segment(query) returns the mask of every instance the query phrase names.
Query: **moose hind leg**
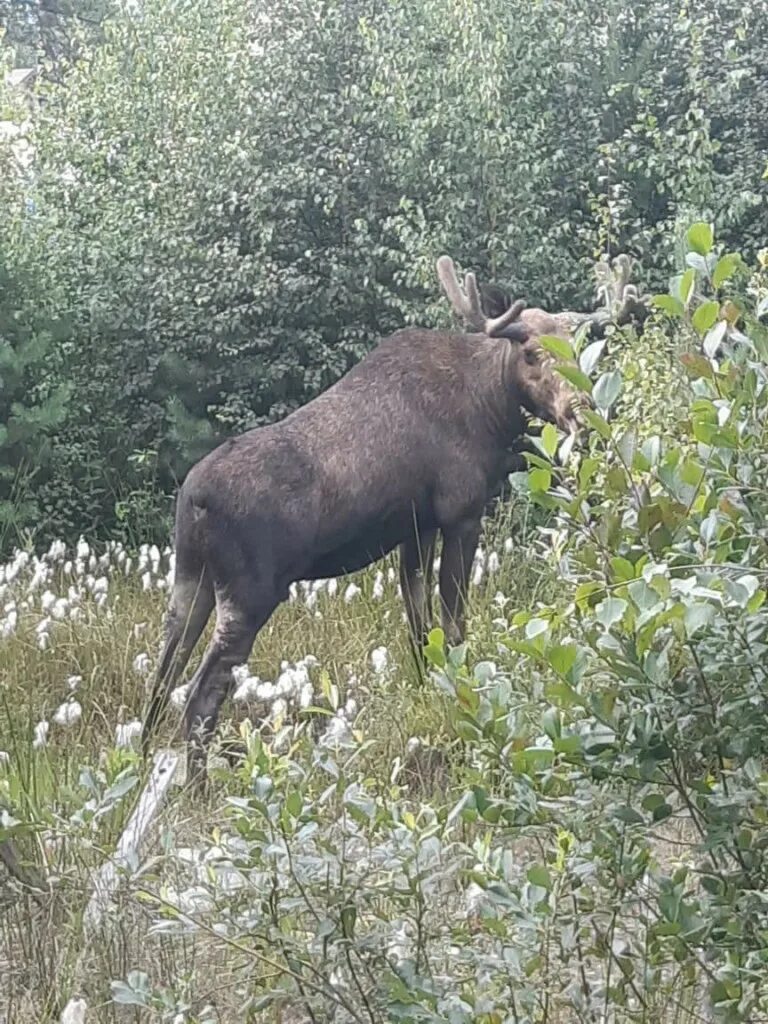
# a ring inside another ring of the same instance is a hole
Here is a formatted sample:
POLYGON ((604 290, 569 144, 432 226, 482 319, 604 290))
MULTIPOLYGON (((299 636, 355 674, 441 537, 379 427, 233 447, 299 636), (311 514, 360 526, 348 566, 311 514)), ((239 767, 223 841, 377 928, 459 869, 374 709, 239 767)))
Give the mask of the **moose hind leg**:
POLYGON ((204 569, 198 578, 176 578, 165 627, 165 639, 154 681, 151 700, 142 731, 142 746, 146 757, 151 735, 165 712, 171 692, 181 677, 197 642, 204 629, 214 605, 213 587, 204 569))
POLYGON ((448 529, 443 529, 443 546, 440 569, 440 590, 442 621, 446 639, 449 645, 455 646, 463 641, 465 625, 465 610, 469 577, 480 534, 480 519, 465 521, 448 529))
POLYGON ((279 602, 273 594, 263 595, 260 600, 240 600, 229 594, 216 593, 217 622, 214 634, 203 656, 201 663, 190 684, 190 694, 184 714, 184 734, 188 744, 188 775, 191 781, 200 788, 204 788, 206 780, 205 764, 208 745, 215 729, 221 707, 231 687, 233 667, 246 662, 258 632, 267 621, 279 602))
POLYGON ((409 625, 410 636, 418 659, 429 629, 431 616, 431 584, 436 536, 436 531, 428 530, 419 535, 417 531, 401 545, 399 571, 404 603, 409 625))

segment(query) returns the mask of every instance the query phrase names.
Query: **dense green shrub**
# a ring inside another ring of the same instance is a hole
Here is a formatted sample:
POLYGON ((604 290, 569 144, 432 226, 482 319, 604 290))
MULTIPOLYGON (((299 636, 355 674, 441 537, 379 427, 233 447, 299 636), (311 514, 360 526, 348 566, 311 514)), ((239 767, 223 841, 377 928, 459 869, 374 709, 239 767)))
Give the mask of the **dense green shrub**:
POLYGON ((59 84, 41 84, 34 118, 35 176, 2 185, 10 257, 31 283, 30 303, 47 316, 72 320, 77 340, 68 355, 76 400, 68 407, 66 439, 53 455, 56 492, 45 494, 57 528, 69 534, 94 525, 108 529, 138 501, 150 519, 168 505, 145 492, 168 491, 196 457, 227 432, 279 417, 335 380, 382 335, 405 322, 446 322, 449 314, 435 284, 434 260, 441 250, 551 309, 589 302, 589 263, 603 251, 632 250, 649 282, 661 288, 670 268, 667 243, 689 214, 716 218, 723 237, 751 255, 766 232, 766 183, 759 178, 765 147, 766 55, 760 1, 688 11, 661 0, 631 8, 620 2, 489 3, 291 1, 281 5, 152 1, 115 13, 98 30, 98 46, 80 42, 80 55, 59 84))
MULTIPOLYGON (((768 706, 765 663, 768 634, 765 459, 768 404, 768 332, 753 315, 766 305, 765 266, 731 296, 732 308, 717 301, 736 279, 738 259, 714 255, 709 226, 697 223, 689 234, 693 267, 658 304, 675 317, 692 392, 679 438, 633 440, 608 413, 620 397, 622 376, 611 367, 596 380, 591 450, 573 458, 560 485, 550 490, 557 433, 545 431, 526 486, 562 520, 541 551, 560 571, 559 600, 496 619, 501 662, 511 651, 520 658, 514 674, 490 660, 472 663, 471 643, 446 653, 438 630, 426 648, 464 755, 453 767, 453 800, 406 789, 401 764, 386 778, 365 775, 366 735, 347 729, 332 742, 308 743, 303 725, 283 724, 272 741, 244 727, 247 752, 222 824, 209 844, 176 854, 173 885, 145 880, 142 897, 156 908, 154 930, 170 937, 204 937, 239 955, 242 1013, 293 1012, 311 1020, 473 1022, 622 1021, 756 1021, 768 1010, 768 856, 768 706), (596 474, 598 460, 610 466, 602 483, 596 474)), ((139 971, 112 985, 115 1001, 170 1015, 194 1005, 194 985, 161 988, 139 971)))

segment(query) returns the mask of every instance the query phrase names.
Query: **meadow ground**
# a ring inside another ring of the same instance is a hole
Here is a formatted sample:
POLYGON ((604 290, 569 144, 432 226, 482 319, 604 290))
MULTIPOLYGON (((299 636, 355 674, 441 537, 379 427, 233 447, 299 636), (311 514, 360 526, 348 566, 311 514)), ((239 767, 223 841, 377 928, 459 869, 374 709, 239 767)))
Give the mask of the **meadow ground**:
MULTIPOLYGON (((223 846, 233 804, 253 790, 254 759, 268 757, 276 779, 279 769, 305 782, 318 766, 318 751, 352 750, 355 780, 386 802, 393 792, 410 798, 416 818, 397 803, 387 842, 413 820, 423 852, 433 840, 435 808, 450 808, 467 781, 467 764, 450 719, 450 699, 429 680, 420 677, 408 645, 393 559, 351 578, 298 588, 260 634, 247 667, 237 672, 222 721, 222 735, 250 741, 252 760, 235 771, 219 758, 212 799, 204 806, 176 788, 165 810, 151 858, 122 889, 99 941, 86 941, 82 917, 95 872, 112 851, 139 792, 143 768, 135 748, 161 637, 163 614, 173 571, 171 550, 147 546, 132 554, 116 543, 93 549, 83 540, 73 551, 58 543, 42 556, 18 553, 0 572, 0 838, 11 837, 27 866, 44 885, 44 892, 28 892, 6 873, 0 875, 0 1021, 6 1024, 58 1021, 70 998, 84 996, 89 1010, 70 1005, 71 1021, 167 1020, 177 1022, 291 1019, 382 1020, 361 995, 361 1005, 318 989, 321 1008, 253 997, 277 969, 267 945, 245 943, 259 928, 227 932, 221 921, 192 928, 158 922, 158 900, 189 926, 195 909, 210 910, 208 851, 223 846), (253 737, 240 726, 248 718, 265 726, 266 746, 253 751, 253 737), (188 863, 205 861, 190 885, 188 863)), ((494 669, 511 680, 521 708, 537 699, 536 680, 519 674, 516 656, 499 643, 514 612, 551 597, 558 582, 543 554, 542 539, 520 511, 489 522, 474 568, 469 631, 470 660, 492 659, 494 669)), ((533 953, 526 972, 539 980, 528 1011, 524 997, 512 1020, 574 1020, 545 994, 547 968, 533 953)), ((466 891, 453 883, 440 889, 444 919, 434 932, 447 935, 461 917, 463 941, 472 942, 472 906, 466 891)), ((365 903, 389 928, 407 930, 391 907, 393 888, 365 903)), ((690 1000, 672 999, 657 1008, 660 1022, 689 1020, 690 1000)), ((174 711, 157 744, 172 745, 185 690, 174 694, 174 711)), ((542 848, 530 835, 513 846, 519 865, 542 848)), ((377 852, 367 870, 369 880, 384 863, 377 852)), ((298 978, 289 950, 279 961, 298 978)), ((250 825, 241 819, 234 831, 243 839, 250 825)), ((585 959, 574 970, 586 986, 585 959)), ((318 801, 313 827, 324 814, 318 801)))

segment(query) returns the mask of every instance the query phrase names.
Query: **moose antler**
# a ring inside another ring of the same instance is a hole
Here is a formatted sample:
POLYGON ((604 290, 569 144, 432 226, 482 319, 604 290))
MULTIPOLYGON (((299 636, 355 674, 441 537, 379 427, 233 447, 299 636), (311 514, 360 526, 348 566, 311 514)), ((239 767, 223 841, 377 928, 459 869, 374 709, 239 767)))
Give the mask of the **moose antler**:
POLYGON ((640 296, 637 286, 629 283, 633 266, 630 255, 623 253, 615 257, 610 264, 607 259, 600 260, 595 266, 594 271, 597 284, 596 293, 600 306, 590 313, 565 312, 558 315, 567 320, 572 330, 584 323, 590 323, 603 330, 611 323, 622 325, 629 323, 634 316, 643 319, 650 309, 650 295, 640 296))
POLYGON ((487 317, 483 311, 474 272, 466 272, 463 288, 459 281, 453 261, 449 256, 443 255, 437 261, 437 273, 446 294, 455 312, 466 321, 469 326, 491 337, 500 337, 514 321, 518 320, 526 302, 522 300, 515 301, 504 313, 494 318, 487 317))

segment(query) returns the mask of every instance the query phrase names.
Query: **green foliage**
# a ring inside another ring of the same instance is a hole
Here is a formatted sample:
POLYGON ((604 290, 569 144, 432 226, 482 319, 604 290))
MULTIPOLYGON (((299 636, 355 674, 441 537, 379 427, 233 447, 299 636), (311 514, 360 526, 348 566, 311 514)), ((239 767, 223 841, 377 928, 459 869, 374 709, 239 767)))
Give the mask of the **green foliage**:
MULTIPOLYGON (((754 296, 760 294, 760 271, 746 293, 734 289, 725 303, 721 291, 730 276, 709 270, 723 264, 714 254, 711 228, 697 224, 688 234, 694 269, 678 293, 688 295, 684 310, 673 309, 688 344, 681 360, 691 380, 691 397, 676 439, 648 435, 642 443, 620 423, 605 423, 559 489, 543 495, 531 481, 532 498, 558 510, 563 531, 558 557, 572 585, 569 601, 517 615, 511 646, 541 672, 542 695, 549 707, 535 725, 550 738, 546 755, 518 747, 510 766, 528 795, 501 806, 499 820, 520 820, 548 794, 575 796, 584 785, 603 785, 602 824, 593 823, 593 853, 612 876, 619 915, 633 902, 642 909, 638 945, 628 944, 621 986, 642 1001, 647 980, 660 978, 655 967, 641 977, 630 963, 640 956, 660 965, 669 956, 695 973, 706 962, 709 996, 720 1020, 750 1020, 768 1005, 767 917, 757 893, 766 888, 768 804, 764 649, 768 638, 764 528, 768 507, 764 470, 768 405, 768 333, 755 317, 754 296), (692 836, 691 858, 672 871, 652 862, 649 832, 672 815, 685 822, 692 836), (607 468, 601 482, 595 472, 599 464, 607 468)), ((502 780, 510 738, 501 703, 483 710, 476 698, 458 712, 469 719, 462 731, 485 738, 472 722, 494 722, 494 747, 480 773, 502 780)), ((451 679, 458 695, 461 675, 451 679)))
MULTIPOLYGON (((442 251, 552 310, 584 304, 590 295, 589 263, 604 251, 632 250, 648 282, 662 288, 670 269, 668 240, 691 215, 715 222, 727 245, 751 257, 765 235, 765 33, 760 31, 762 2, 721 5, 692 15, 664 0, 633 7, 617 2, 533 3, 356 2, 293 0, 283 4, 147 0, 139 13, 88 0, 51 16, 62 43, 52 42, 31 118, 35 175, 10 175, 0 185, 8 259, 27 278, 28 304, 46 317, 71 320, 77 345, 59 344, 76 396, 66 415, 66 441, 52 454, 51 485, 42 498, 58 531, 110 530, 139 490, 168 492, 202 453, 224 434, 279 418, 333 382, 382 335, 405 323, 448 323, 448 310, 435 282, 434 259, 442 251), (158 453, 150 480, 130 458, 135 450, 158 453)), ((15 44, 46 50, 37 16, 11 1, 15 44)))
POLYGON ((68 324, 31 315, 22 305, 24 295, 28 293, 20 276, 9 274, 0 255, 0 546, 9 540, 19 541, 22 528, 40 516, 40 506, 31 496, 30 480, 45 472, 50 453, 51 436, 65 421, 71 389, 63 377, 56 359, 56 347, 71 336, 68 324))

